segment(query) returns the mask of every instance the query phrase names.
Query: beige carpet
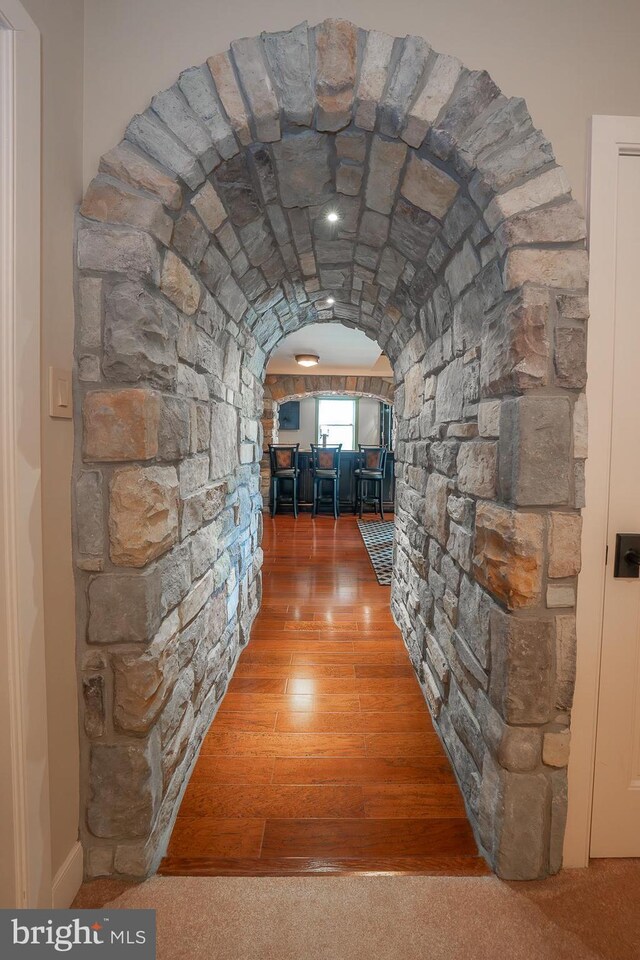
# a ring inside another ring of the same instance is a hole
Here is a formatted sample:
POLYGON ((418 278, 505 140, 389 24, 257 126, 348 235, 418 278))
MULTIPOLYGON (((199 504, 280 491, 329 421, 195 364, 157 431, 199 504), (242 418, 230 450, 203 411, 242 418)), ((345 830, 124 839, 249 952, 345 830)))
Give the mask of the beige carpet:
POLYGON ((540 960, 637 960, 640 956, 640 861, 596 861, 589 870, 567 871, 550 880, 537 883, 503 883, 495 878, 407 877, 285 878, 155 878, 134 887, 100 880, 82 887, 75 906, 145 907, 157 909, 158 960, 217 958, 228 960, 415 960, 540 960))

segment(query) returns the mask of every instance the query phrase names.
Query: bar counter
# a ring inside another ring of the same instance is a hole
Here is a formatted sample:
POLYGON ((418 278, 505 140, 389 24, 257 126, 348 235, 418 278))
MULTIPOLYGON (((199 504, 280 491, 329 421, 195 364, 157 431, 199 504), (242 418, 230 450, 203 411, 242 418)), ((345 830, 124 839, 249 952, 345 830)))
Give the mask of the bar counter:
MULTIPOLYGON (((355 502, 355 481, 354 472, 359 461, 359 451, 342 450, 340 461, 339 502, 342 508, 346 508, 355 502)), ((299 481, 299 505, 311 505, 313 498, 313 481, 310 467, 311 459, 311 450, 299 450, 299 457, 300 476, 299 481)), ((392 507, 394 499, 394 456, 392 451, 387 453, 383 489, 383 497, 385 506, 392 507)), ((285 495, 289 496, 289 489, 285 495)))

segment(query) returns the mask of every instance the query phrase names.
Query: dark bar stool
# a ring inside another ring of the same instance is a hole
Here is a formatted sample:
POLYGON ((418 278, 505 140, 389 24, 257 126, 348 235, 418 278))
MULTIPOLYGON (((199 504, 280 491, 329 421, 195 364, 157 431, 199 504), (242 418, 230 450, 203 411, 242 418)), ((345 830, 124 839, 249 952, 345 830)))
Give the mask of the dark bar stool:
POLYGON ((355 484, 355 500, 354 513, 358 512, 361 519, 363 514, 363 503, 371 503, 384 521, 383 498, 384 472, 386 463, 387 451, 386 447, 374 446, 359 444, 359 460, 358 467, 354 470, 355 484), (369 484, 373 484, 374 492, 372 496, 369 492, 369 484))
POLYGON ((340 475, 340 459, 342 444, 322 446, 311 444, 311 468, 313 479, 313 498, 312 517, 316 516, 319 505, 323 502, 332 502, 334 518, 337 519, 339 515, 339 500, 338 491, 340 475), (322 484, 331 483, 331 497, 322 497, 322 484))
POLYGON ((294 516, 298 517, 298 499, 299 471, 298 462, 299 444, 291 445, 273 445, 269 444, 269 451, 271 475, 270 482, 270 494, 271 516, 275 516, 277 510, 278 502, 292 503, 294 516), (286 481, 292 483, 292 495, 290 500, 285 500, 280 493, 280 481, 286 481))

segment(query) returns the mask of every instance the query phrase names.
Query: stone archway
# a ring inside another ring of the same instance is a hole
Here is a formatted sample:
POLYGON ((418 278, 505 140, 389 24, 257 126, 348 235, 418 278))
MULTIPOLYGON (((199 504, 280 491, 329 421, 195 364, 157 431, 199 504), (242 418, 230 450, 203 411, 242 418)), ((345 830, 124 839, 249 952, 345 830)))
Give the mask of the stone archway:
POLYGON ((393 365, 398 426, 397 557, 391 605, 463 791, 472 824, 488 860, 502 877, 536 878, 559 869, 566 807, 566 770, 575 645, 574 613, 585 441, 584 370, 587 265, 583 219, 547 140, 534 127, 523 100, 504 97, 486 73, 470 70, 417 37, 395 38, 330 19, 315 27, 245 39, 187 71, 128 125, 123 142, 103 157, 77 220, 76 448, 74 486, 79 668, 82 709, 82 835, 88 875, 146 875, 158 862, 199 744, 217 708, 260 602, 260 428, 265 362, 281 337, 307 323, 331 319, 357 326, 376 339, 393 365), (325 213, 335 210, 341 219, 330 229, 325 213))

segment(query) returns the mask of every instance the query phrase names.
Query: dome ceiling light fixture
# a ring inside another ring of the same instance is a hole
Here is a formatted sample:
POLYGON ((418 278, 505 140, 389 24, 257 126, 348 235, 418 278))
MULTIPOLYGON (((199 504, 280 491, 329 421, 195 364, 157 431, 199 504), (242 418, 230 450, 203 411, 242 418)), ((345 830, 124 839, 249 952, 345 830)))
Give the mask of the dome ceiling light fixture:
POLYGON ((305 367, 309 367, 314 366, 318 364, 320 357, 316 354, 307 353, 303 354, 296 354, 295 359, 298 364, 305 367))
POLYGON ((327 214, 326 218, 329 223, 337 223, 339 220, 339 215, 336 211, 331 211, 327 214))

